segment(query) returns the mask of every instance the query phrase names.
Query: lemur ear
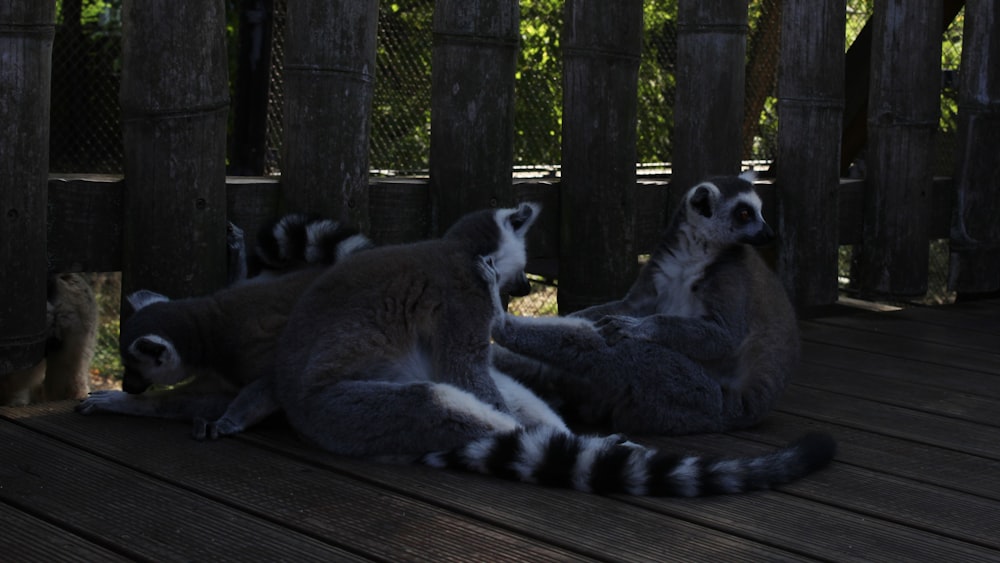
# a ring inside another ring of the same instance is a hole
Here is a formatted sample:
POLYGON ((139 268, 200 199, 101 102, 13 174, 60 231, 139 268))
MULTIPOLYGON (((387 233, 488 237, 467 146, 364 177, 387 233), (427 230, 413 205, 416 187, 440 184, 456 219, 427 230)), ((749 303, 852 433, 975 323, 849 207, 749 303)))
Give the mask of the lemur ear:
POLYGON ((690 207, 698 213, 706 218, 710 218, 713 214, 712 205, 712 192, 707 185, 703 184, 694 188, 688 200, 690 207))
POLYGON ((738 177, 743 180, 752 184, 757 180, 757 172, 752 170, 748 170, 741 173, 738 177))
POLYGON ((148 290, 139 290, 127 296, 127 300, 133 309, 133 311, 137 311, 154 303, 169 301, 169 298, 161 294, 148 290))
POLYGON ((524 202, 519 205, 514 212, 509 215, 508 219, 516 233, 527 229, 535 220, 541 208, 540 204, 528 202, 524 202))

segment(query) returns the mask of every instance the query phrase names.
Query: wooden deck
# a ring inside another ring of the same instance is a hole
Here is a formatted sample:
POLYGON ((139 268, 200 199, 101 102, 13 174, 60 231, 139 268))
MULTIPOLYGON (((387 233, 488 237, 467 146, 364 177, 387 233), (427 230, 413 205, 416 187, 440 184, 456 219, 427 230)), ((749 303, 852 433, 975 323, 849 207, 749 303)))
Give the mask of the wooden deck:
POLYGON ((787 441, 806 430, 827 430, 837 437, 841 449, 831 467, 779 490, 699 499, 602 497, 420 467, 400 467, 332 457, 299 444, 279 421, 239 437, 205 444, 189 439, 187 424, 106 415, 85 417, 73 413, 69 402, 0 411, 0 559, 8 561, 53 560, 475 560, 718 560, 1000 561, 1000 300, 938 308, 876 313, 844 310, 803 323, 804 359, 800 377, 783 398, 780 408, 756 429, 731 434, 640 440, 663 446, 750 453, 787 441))

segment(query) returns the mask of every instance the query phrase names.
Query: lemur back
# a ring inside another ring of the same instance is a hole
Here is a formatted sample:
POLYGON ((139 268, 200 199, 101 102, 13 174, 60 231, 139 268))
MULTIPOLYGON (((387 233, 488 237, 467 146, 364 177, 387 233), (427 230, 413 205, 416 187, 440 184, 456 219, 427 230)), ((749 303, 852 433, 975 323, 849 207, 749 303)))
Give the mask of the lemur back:
POLYGON ((764 488, 794 479, 827 464, 836 446, 827 435, 813 435, 776 452, 744 459, 709 460, 698 456, 672 456, 614 437, 575 436, 541 400, 489 365, 490 327, 505 322, 498 294, 522 278, 526 257, 523 238, 539 212, 536 206, 524 203, 515 209, 489 210, 467 215, 441 239, 376 249, 351 256, 325 272, 296 305, 278 345, 274 391, 293 428, 306 440, 335 454, 416 461, 438 467, 453 467, 549 486, 562 486, 590 492, 690 496, 764 488))
POLYGON ((715 178, 689 190, 651 257, 624 299, 582 310, 567 318, 545 319, 510 318, 494 336, 499 345, 494 351, 496 365, 555 403, 572 422, 609 427, 617 431, 677 434, 728 430, 753 425, 770 411, 799 362, 799 340, 795 314, 782 285, 752 247, 773 239, 773 232, 761 217, 761 203, 748 176, 715 178))
POLYGON ((258 238, 257 255, 264 264, 253 271, 254 276, 207 296, 176 300, 148 291, 140 291, 128 297, 134 311, 121 326, 120 348, 124 366, 123 392, 111 391, 92 394, 77 409, 82 413, 107 412, 195 420, 195 437, 213 437, 219 433, 234 433, 277 409, 266 380, 272 370, 274 347, 295 302, 331 262, 371 247, 369 240, 354 229, 330 220, 291 214, 264 228, 258 238), (227 419, 220 430, 216 422, 233 408, 242 409, 240 421, 227 419), (311 254, 307 249, 320 246, 329 252, 311 254), (152 387, 177 386, 166 390, 146 390, 152 387), (288 242, 293 238, 303 244, 288 242))

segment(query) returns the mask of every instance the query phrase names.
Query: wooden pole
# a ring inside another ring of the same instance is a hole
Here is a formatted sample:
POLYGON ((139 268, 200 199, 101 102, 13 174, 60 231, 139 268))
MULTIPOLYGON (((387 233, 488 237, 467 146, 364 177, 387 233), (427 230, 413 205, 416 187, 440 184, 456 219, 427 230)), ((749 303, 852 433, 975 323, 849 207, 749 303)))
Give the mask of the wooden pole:
POLYGON ((638 68, 642 42, 643 9, 641 0, 567 0, 563 36, 564 65, 562 151, 562 184, 560 192, 559 312, 563 314, 623 296, 636 277, 637 257, 635 250, 635 215, 637 95, 638 68))
POLYGON ((31 367, 42 359, 47 336, 46 311, 46 226, 51 64, 55 14, 55 0, 0 0, 0 111, 3 121, 0 125, 0 289, 0 376, 31 367))
POLYGON ((871 84, 868 121, 869 141, 865 207, 864 240, 858 260, 859 290, 863 296, 888 296, 909 297, 922 295, 927 291, 929 207, 933 181, 932 156, 940 109, 941 1, 902 2, 891 0, 876 0, 874 13, 871 84))
POLYGON ((838 299, 838 201, 842 113, 843 109, 844 71, 845 0, 785 0, 782 18, 780 75, 779 80, 779 134, 777 168, 779 253, 778 270, 793 303, 799 311, 808 307, 833 303, 838 299))
POLYGON ((378 11, 378 0, 324 0, 311 2, 288 2, 285 40, 284 87, 282 178, 283 194, 286 211, 310 211, 350 221, 367 232, 369 222, 369 205, 368 201, 370 117, 374 88, 378 11))
POLYGON ((123 295, 138 289, 150 289, 175 297, 206 294, 218 288, 226 282, 226 203, 225 178, 226 124, 229 105, 224 1, 220 0, 124 0, 123 5, 123 59, 121 92, 122 120, 125 155, 125 188, 123 196, 123 295))
POLYGON ((515 0, 438 0, 435 4, 433 29, 430 175, 431 232, 439 235, 462 215, 472 210, 513 204, 512 179, 514 129, 514 78, 519 38, 519 3, 515 0))
POLYGON ((1000 33, 997 28, 1000 23, 1000 8, 994 0, 969 0, 966 5, 959 90, 958 159, 955 175, 957 197, 955 218, 951 238, 950 288, 957 290, 961 298, 1000 291, 1000 222, 996 219, 1000 206, 1000 95, 1000 33))
POLYGON ((675 203, 684 191, 709 176, 737 174, 740 170, 745 86, 746 42, 748 22, 747 3, 726 0, 678 0, 677 62, 677 85, 674 110, 675 124, 671 205, 675 203))

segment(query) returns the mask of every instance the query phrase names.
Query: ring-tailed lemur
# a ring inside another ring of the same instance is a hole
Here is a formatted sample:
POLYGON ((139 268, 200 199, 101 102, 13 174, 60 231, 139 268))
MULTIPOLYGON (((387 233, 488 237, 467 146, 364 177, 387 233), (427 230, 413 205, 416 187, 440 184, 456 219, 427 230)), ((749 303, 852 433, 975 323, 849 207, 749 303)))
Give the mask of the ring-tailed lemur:
POLYGON ((799 338, 795 314, 781 283, 752 247, 769 241, 774 233, 761 216, 761 201, 753 189, 751 175, 710 179, 687 192, 658 246, 623 300, 595 306, 562 318, 510 317, 493 335, 498 345, 494 350, 495 365, 554 404, 571 423, 582 423, 623 432, 676 434, 723 431, 755 424, 772 408, 799 362, 799 338))
POLYGON ((522 278, 526 257, 524 237, 540 210, 535 204, 521 204, 518 208, 480 211, 465 216, 440 239, 380 248, 351 256, 327 270, 296 304, 278 344, 274 389, 290 423, 304 439, 326 450, 343 455, 418 461, 436 467, 454 467, 552 486, 563 486, 590 492, 689 496, 763 488, 792 480, 828 463, 836 446, 828 435, 812 435, 782 450, 753 458, 712 460, 698 456, 674 456, 648 449, 616 437, 587 437, 571 434, 552 409, 489 365, 491 324, 504 322, 499 296, 500 289, 522 278))
POLYGON ((352 228, 327 219, 291 214, 260 230, 256 252, 261 267, 254 271, 255 276, 205 297, 172 300, 151 291, 138 291, 127 298, 134 312, 121 326, 120 349, 125 370, 122 391, 101 391, 93 393, 76 408, 81 413, 107 412, 194 421, 194 437, 201 438, 236 433, 278 410, 266 376, 270 375, 274 345, 296 300, 331 262, 372 246, 368 239, 352 228), (275 269, 285 274, 269 275, 275 269))
POLYGON ((96 346, 98 318, 98 306, 89 283, 82 275, 75 273, 51 274, 47 281, 47 323, 49 335, 46 341, 45 357, 32 368, 0 377, 0 405, 15 405, 70 399, 81 399, 87 395, 90 385, 90 365, 96 346))

